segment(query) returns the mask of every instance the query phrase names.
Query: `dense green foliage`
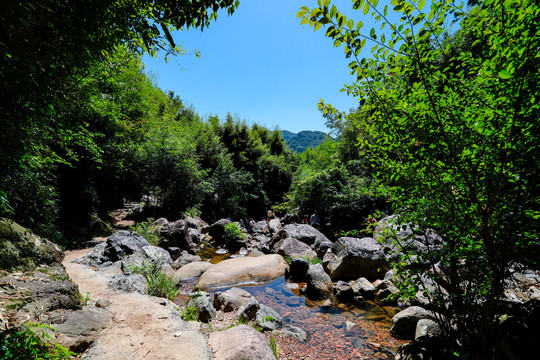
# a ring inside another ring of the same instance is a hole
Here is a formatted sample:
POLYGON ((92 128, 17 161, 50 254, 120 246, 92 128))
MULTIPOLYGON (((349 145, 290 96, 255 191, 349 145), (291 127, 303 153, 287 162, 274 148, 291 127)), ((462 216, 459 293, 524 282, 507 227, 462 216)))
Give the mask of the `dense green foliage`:
MULTIPOLYGON (((348 19, 326 0, 313 9, 303 8, 299 13, 303 23, 309 23, 317 29, 326 24, 326 35, 334 40, 335 46, 345 45, 346 56, 353 58, 350 67, 358 81, 345 89, 360 100, 361 108, 356 115, 345 121, 358 129, 361 154, 370 161, 372 170, 378 180, 378 188, 392 198, 395 210, 402 214, 400 221, 417 223, 420 229, 435 229, 444 239, 444 248, 414 254, 403 248, 404 260, 413 255, 434 265, 441 258, 444 272, 434 271, 426 273, 437 285, 429 296, 439 312, 444 315, 439 320, 452 355, 463 357, 493 359, 503 352, 494 339, 498 318, 505 310, 504 296, 505 282, 520 265, 537 268, 540 251, 538 236, 540 228, 539 135, 538 107, 540 71, 540 36, 539 29, 540 9, 534 1, 481 1, 467 8, 452 1, 434 1, 426 12, 422 12, 425 1, 392 0, 393 10, 401 18, 396 24, 389 20, 388 5, 377 7, 377 1, 353 1, 353 9, 372 16, 389 30, 383 34, 374 29, 362 33, 362 22, 348 19), (360 51, 370 41, 373 45, 371 58, 361 58, 360 51), (452 24, 459 29, 449 34, 444 27, 452 24)), ((404 268, 404 275, 422 288, 421 277, 412 277, 414 269, 404 268)), ((331 116, 337 115, 334 108, 320 104, 323 111, 331 116)))
POLYGON ((313 131, 305 130, 298 133, 293 133, 289 131, 281 131, 283 137, 290 148, 297 153, 301 153, 310 148, 314 148, 326 141, 332 139, 329 135, 323 132, 319 131, 313 131))

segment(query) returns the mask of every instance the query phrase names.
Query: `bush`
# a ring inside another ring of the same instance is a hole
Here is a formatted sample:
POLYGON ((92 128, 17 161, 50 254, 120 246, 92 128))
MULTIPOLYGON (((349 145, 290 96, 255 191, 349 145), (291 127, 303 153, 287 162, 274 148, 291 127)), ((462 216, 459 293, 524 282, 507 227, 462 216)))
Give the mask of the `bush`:
POLYGON ((150 218, 145 221, 137 222, 135 226, 130 226, 130 230, 145 238, 150 244, 154 246, 158 246, 160 239, 159 235, 158 235, 153 231, 152 226, 154 219, 150 218))
POLYGON ((226 245, 230 244, 238 240, 244 239, 245 237, 238 225, 235 223, 232 223, 225 225, 225 229, 223 237, 224 242, 226 245))
POLYGON ((130 266, 129 269, 132 273, 140 274, 144 276, 148 283, 148 295, 165 298, 172 300, 178 295, 178 290, 172 277, 165 274, 160 271, 162 262, 161 261, 155 262, 151 262, 143 261, 140 266, 130 266))
POLYGON ((21 359, 30 360, 42 360, 49 359, 53 360, 70 359, 76 354, 57 344, 52 343, 52 337, 45 331, 54 329, 49 326, 41 324, 28 324, 22 325, 20 329, 13 331, 8 331, 0 334, 0 358, 6 360, 17 360, 21 359))

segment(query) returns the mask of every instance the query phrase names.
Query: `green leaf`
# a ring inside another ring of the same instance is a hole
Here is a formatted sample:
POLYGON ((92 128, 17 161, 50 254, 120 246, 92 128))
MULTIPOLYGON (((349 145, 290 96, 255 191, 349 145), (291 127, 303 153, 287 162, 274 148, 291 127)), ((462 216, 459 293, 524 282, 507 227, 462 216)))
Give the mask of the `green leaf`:
POLYGON ((502 79, 508 79, 513 78, 513 75, 511 74, 506 70, 501 70, 500 72, 499 70, 498 76, 502 79))
POLYGON ((302 10, 298 11, 298 12, 296 16, 297 18, 300 17, 304 17, 302 16, 306 15, 307 11, 305 10, 302 10))
POLYGON ((425 5, 426 1, 424 0, 420 0, 418 3, 417 8, 418 6, 418 10, 422 10, 422 9, 425 5))
POLYGON ((333 18, 334 18, 337 13, 337 9, 335 5, 333 4, 331 9, 330 12, 330 17, 333 18))
POLYGON ((366 2, 366 3, 363 9, 363 14, 366 15, 369 13, 370 7, 369 2, 366 2))

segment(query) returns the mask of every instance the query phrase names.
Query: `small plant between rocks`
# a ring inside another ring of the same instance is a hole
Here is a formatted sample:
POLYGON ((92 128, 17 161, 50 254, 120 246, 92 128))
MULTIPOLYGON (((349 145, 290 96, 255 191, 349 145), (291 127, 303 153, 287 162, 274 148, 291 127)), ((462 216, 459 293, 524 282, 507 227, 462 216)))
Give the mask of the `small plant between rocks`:
POLYGON ((159 258, 158 261, 154 262, 143 261, 140 266, 130 266, 129 269, 132 273, 144 275, 148 283, 148 295, 165 298, 171 300, 173 300, 178 294, 178 290, 172 277, 165 274, 160 271, 162 262, 159 258))
POLYGON ((42 324, 28 323, 23 325, 17 330, 13 330, 0 333, 0 358, 4 360, 17 360, 21 359, 36 360, 57 360, 72 359, 76 354, 70 351, 66 348, 58 344, 54 343, 53 339, 46 331, 54 329, 50 326, 42 324))
POLYGON ((138 222, 134 225, 129 227, 131 230, 144 238, 153 246, 158 246, 160 239, 159 235, 154 232, 152 227, 154 219, 149 217, 146 221, 138 222))

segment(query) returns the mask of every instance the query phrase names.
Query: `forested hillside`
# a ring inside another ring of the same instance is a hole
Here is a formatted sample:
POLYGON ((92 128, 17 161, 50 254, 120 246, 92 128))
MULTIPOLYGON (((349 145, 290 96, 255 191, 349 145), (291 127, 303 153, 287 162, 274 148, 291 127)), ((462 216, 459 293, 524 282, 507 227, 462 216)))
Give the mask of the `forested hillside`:
POLYGON ((293 133, 289 131, 283 130, 282 133, 283 137, 290 148, 297 153, 301 153, 310 148, 314 148, 323 143, 324 141, 331 140, 331 137, 327 134, 323 132, 319 131, 315 131, 305 130, 298 133, 293 133))

